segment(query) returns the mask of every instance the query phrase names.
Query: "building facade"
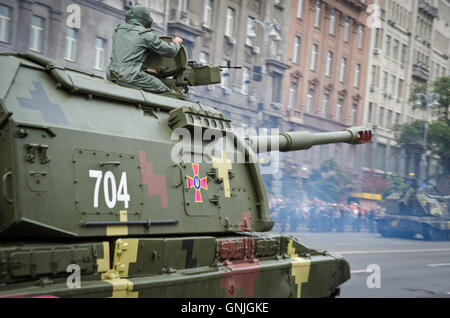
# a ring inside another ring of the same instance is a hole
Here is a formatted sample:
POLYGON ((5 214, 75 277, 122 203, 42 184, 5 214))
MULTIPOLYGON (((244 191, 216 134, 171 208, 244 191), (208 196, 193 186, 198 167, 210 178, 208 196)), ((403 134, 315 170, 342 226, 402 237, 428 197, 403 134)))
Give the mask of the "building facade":
POLYGON ((124 21, 126 10, 137 3, 150 6, 155 23, 154 28, 160 35, 165 31, 166 0, 139 0, 135 1, 117 0, 0 0, 0 52, 26 52, 40 54, 56 60, 65 66, 82 70, 91 73, 102 76, 109 62, 112 45, 111 41, 114 27, 124 21))
POLYGON ((236 69, 224 70, 222 74, 222 82, 219 86, 199 87, 191 90, 191 97, 204 103, 218 108, 226 113, 233 121, 235 126, 242 127, 279 127, 281 123, 282 94, 281 90, 284 71, 288 68, 285 57, 286 49, 286 41, 285 37, 288 27, 287 17, 289 9, 286 4, 290 1, 252 0, 235 1, 227 0, 203 0, 199 1, 184 1, 181 7, 177 2, 171 3, 170 16, 168 28, 169 34, 173 36, 177 35, 183 38, 190 54, 190 58, 199 62, 224 66, 228 64, 242 66, 242 69, 236 69))
POLYGON ((412 90, 418 85, 430 84, 440 77, 449 76, 450 28, 449 22, 450 14, 450 3, 446 0, 427 1, 417 0, 411 1, 375 0, 375 4, 379 5, 381 16, 381 28, 372 30, 369 59, 369 83, 366 93, 367 97, 365 108, 364 123, 376 130, 375 139, 372 144, 365 146, 365 152, 364 169, 369 173, 375 173, 383 175, 396 174, 406 177, 413 173, 416 177, 430 175, 436 172, 438 168, 437 161, 429 155, 426 168, 420 167, 420 159, 421 149, 411 149, 407 152, 398 149, 395 141, 396 137, 395 126, 419 120, 430 121, 431 117, 424 111, 414 109, 413 104, 410 100, 412 90))
MULTIPOLYGON (((309 0, 292 0, 290 11, 290 25, 287 52, 289 69, 284 79, 284 107, 283 111, 285 127, 290 130, 308 130, 316 132, 343 130, 350 126, 360 126, 363 122, 369 43, 370 32, 367 25, 368 17, 366 1, 328 0, 321 1, 309 0)), ((308 177, 309 171, 320 166, 324 160, 333 159, 342 167, 357 173, 362 169, 359 158, 361 154, 356 147, 347 144, 331 145, 313 147, 313 149, 304 152, 285 155, 285 162, 292 176, 308 177)))

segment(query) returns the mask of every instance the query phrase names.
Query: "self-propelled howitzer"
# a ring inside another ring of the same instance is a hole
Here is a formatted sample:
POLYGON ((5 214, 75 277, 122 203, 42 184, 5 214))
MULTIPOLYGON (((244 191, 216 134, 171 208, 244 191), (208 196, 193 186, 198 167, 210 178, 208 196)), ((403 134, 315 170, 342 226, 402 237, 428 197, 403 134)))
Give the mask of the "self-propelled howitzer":
MULTIPOLYGON (((307 248, 291 237, 267 232, 274 226, 269 213, 267 196, 258 164, 251 162, 238 163, 230 161, 238 147, 210 156, 199 154, 190 162, 173 160, 173 148, 180 141, 172 137, 177 128, 190 131, 211 129, 222 135, 233 134, 231 123, 220 111, 183 98, 153 94, 134 88, 120 86, 98 77, 65 68, 38 55, 0 55, 2 75, 0 82, 0 241, 0 295, 84 297, 329 297, 337 294, 340 285, 350 278, 349 264, 342 256, 307 248), (71 288, 67 284, 68 269, 81 272, 81 288, 71 288)), ((294 151, 299 143, 295 132, 290 143, 294 151)), ((254 151, 244 142, 244 151, 250 155, 254 151)), ((168 79, 176 82, 177 72, 168 79)), ((353 135, 347 142, 359 138, 353 135)), ((204 146, 210 142, 202 140, 204 146)))

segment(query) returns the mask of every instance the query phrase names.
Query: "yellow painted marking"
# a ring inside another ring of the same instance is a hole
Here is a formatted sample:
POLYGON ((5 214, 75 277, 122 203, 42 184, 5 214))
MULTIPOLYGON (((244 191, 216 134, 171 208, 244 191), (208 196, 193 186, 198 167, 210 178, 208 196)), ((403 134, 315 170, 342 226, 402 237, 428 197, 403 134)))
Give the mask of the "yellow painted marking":
POLYGON ((139 239, 120 239, 116 241, 116 245, 114 259, 114 267, 113 265, 114 270, 120 274, 120 277, 128 277, 129 267, 130 263, 135 263, 137 259, 138 247, 139 239))
POLYGON ((297 286, 297 298, 301 298, 301 287, 302 283, 307 283, 309 277, 311 261, 305 258, 300 258, 295 252, 293 245, 293 240, 290 240, 288 246, 288 254, 293 260, 292 266, 291 273, 295 278, 295 282, 297 286))
POLYGON ((111 298, 138 298, 140 292, 136 291, 132 291, 134 286, 132 282, 126 279, 121 279, 119 273, 113 270, 111 270, 101 276, 104 282, 110 283, 113 287, 113 292, 111 298))
POLYGON ((110 259, 109 246, 109 242, 103 242, 103 258, 97 260, 98 270, 99 273, 103 273, 108 271, 109 269, 110 271, 110 259))
POLYGON ((371 200, 378 200, 378 201, 382 200, 382 196, 381 194, 363 193, 352 193, 352 197, 357 198, 361 198, 371 200))
POLYGON ((117 239, 115 247, 113 269, 108 271, 102 275, 102 280, 113 285, 113 291, 112 298, 137 298, 139 293, 138 291, 133 291, 133 283, 129 280, 124 278, 129 277, 129 265, 136 262, 137 259, 139 239, 117 239))
POLYGON ((231 161, 227 159, 226 151, 222 151, 222 157, 220 158, 213 157, 213 167, 217 169, 218 169, 219 178, 223 179, 225 196, 226 197, 230 198, 231 196, 230 185, 228 171, 233 169, 232 168, 232 163, 231 161))
MULTIPOLYGON (((128 226, 126 225, 113 225, 111 226, 107 226, 107 236, 127 236, 128 234, 128 226)), ((120 211, 120 222, 126 222, 128 221, 127 212, 126 210, 122 210, 124 211, 120 211)))

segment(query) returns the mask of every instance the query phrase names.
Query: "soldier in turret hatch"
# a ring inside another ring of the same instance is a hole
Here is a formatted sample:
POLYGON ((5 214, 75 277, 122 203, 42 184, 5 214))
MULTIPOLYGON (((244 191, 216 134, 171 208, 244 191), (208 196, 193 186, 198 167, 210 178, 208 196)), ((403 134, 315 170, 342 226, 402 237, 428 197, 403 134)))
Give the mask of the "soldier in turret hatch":
POLYGON ((180 37, 174 38, 172 43, 165 42, 160 39, 151 28, 153 21, 151 17, 149 8, 144 6, 135 6, 126 12, 126 18, 125 23, 117 26, 113 36, 113 44, 111 62, 107 70, 107 79, 114 82, 138 87, 151 92, 160 93, 169 92, 170 90, 160 79, 150 74, 148 70, 143 70, 143 64, 146 60, 149 51, 168 57, 175 57, 181 49, 183 41, 180 37))

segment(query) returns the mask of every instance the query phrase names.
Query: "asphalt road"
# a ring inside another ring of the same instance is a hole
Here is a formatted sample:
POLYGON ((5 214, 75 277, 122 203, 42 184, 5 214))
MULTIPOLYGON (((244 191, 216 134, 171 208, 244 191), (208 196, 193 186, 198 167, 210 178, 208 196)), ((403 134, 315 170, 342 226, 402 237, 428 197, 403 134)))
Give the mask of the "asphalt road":
POLYGON ((382 238, 379 234, 365 233, 315 233, 289 233, 297 237, 301 243, 308 247, 335 252, 344 256, 349 262, 351 266, 351 279, 341 286, 341 298, 450 298, 450 241, 430 242, 418 238, 413 240, 392 238, 382 238))

